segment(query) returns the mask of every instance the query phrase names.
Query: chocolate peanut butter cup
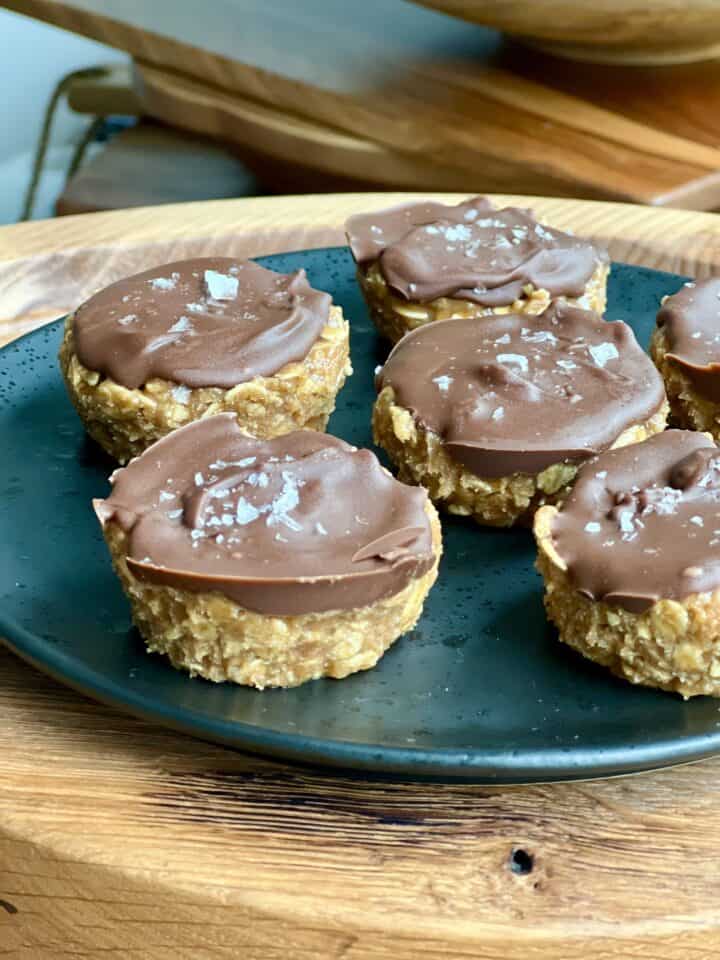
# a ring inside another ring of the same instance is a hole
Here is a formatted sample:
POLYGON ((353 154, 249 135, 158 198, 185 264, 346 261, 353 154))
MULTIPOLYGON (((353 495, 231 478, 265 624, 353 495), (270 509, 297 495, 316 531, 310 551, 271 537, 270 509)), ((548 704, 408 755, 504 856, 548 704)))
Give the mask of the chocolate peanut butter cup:
POLYGON ((560 508, 544 507, 536 515, 535 530, 539 548, 539 567, 546 581, 546 605, 549 617, 559 627, 560 639, 632 681, 678 691, 687 696, 698 694, 720 695, 720 451, 706 434, 671 429, 633 446, 608 451, 582 466, 572 491, 560 508))
POLYGON ((581 462, 612 446, 636 442, 665 427, 666 404, 661 378, 625 323, 604 321, 596 314, 560 302, 536 319, 514 314, 489 317, 481 324, 472 319, 457 319, 415 330, 398 343, 377 376, 378 397, 374 414, 375 437, 399 467, 401 478, 426 485, 433 499, 445 505, 451 512, 474 516, 480 522, 504 526, 526 517, 540 502, 565 494, 581 462))
POLYGON ((556 299, 567 299, 602 313, 605 305, 605 289, 609 265, 606 252, 586 241, 538 222, 529 210, 514 208, 495 209, 486 198, 478 197, 452 207, 435 202, 415 203, 352 217, 346 223, 348 242, 358 266, 358 278, 379 330, 395 342, 408 331, 433 321, 464 317, 479 317, 494 313, 540 314, 556 299))
POLYGON ((657 317, 657 327, 652 339, 651 352, 665 382, 673 420, 677 425, 710 432, 716 440, 720 439, 720 277, 688 283, 677 293, 665 299, 657 317))
POLYGON ((227 410, 236 413, 243 428, 253 436, 275 436, 305 426, 323 430, 349 369, 348 328, 339 307, 333 306, 329 295, 311 288, 303 270, 291 275, 278 274, 253 262, 216 257, 184 261, 160 266, 112 284, 82 304, 68 320, 59 359, 70 395, 90 434, 112 455, 124 462, 166 433, 193 420, 227 410))
POLYGON ((214 680, 227 679, 256 686, 289 686, 323 675, 338 677, 373 666, 388 646, 416 622, 436 573, 440 550, 440 525, 424 490, 404 486, 383 469, 372 452, 357 449, 334 437, 306 430, 263 441, 244 434, 231 414, 222 414, 190 424, 155 444, 114 476, 111 496, 95 503, 116 569, 132 605, 134 618, 150 649, 167 653, 174 664, 214 680))

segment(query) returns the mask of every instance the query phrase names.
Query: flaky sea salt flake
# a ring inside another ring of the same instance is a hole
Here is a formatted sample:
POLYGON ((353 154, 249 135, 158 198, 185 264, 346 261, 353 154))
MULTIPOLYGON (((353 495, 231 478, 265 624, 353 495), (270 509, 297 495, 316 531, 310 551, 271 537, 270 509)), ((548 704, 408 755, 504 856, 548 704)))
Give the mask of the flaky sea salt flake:
POLYGON ((609 342, 605 342, 600 344, 589 346, 588 351, 594 362, 599 367, 604 368, 609 361, 618 358, 619 354, 615 345, 609 342))
POLYGON ((432 379, 432 382, 436 384, 438 388, 441 392, 448 392, 449 388, 453 381, 453 378, 446 375, 442 375, 432 379))
POLYGON ((191 332, 193 329, 192 323, 187 316, 181 316, 169 329, 169 333, 182 333, 191 332))
POLYGON ((498 354, 496 358, 499 363, 506 365, 516 365, 524 372, 528 372, 528 360, 524 355, 511 353, 505 354, 498 354))
POLYGON ((256 520, 260 515, 260 511, 244 498, 240 497, 237 504, 236 511, 236 519, 237 523, 244 526, 256 520))
POLYGON ((148 281, 153 288, 153 289, 163 291, 169 291, 175 288, 178 274, 168 278, 160 277, 153 278, 148 281))
POLYGON ((236 299, 239 286, 238 278, 230 275, 221 273, 213 270, 206 270, 204 273, 204 278, 208 294, 213 300, 220 301, 227 301, 236 299))

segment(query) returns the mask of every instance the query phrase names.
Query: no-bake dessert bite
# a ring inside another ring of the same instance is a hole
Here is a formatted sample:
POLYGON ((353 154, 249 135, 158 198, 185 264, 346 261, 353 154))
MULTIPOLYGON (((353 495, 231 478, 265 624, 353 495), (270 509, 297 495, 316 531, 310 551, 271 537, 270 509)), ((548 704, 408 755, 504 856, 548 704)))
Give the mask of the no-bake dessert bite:
POLYGON ((605 453, 582 467, 572 492, 559 510, 549 505, 539 509, 535 519, 539 569, 545 580, 545 603, 549 618, 556 624, 562 641, 631 682, 678 692, 686 697, 701 694, 720 696, 720 451, 707 435, 671 429, 639 444, 605 453))
POLYGON ((651 353, 664 379, 673 422, 678 426, 710 432, 716 440, 720 440, 720 277, 688 283, 677 293, 665 299, 657 317, 657 325, 651 341, 651 353))
POLYGON ((227 411, 235 413, 242 428, 255 437, 273 437, 303 427, 324 430, 346 376, 350 374, 348 325, 328 294, 312 289, 302 269, 291 275, 276 273, 250 261, 213 257, 166 264, 122 280, 97 293, 68 317, 59 359, 70 397, 90 435, 112 456, 123 464, 159 438, 193 420, 227 411))
POLYGON ((407 332, 434 321, 509 313, 542 314, 554 300, 563 299, 600 313, 604 312, 609 261, 605 251, 585 240, 538 222, 529 210, 510 207, 497 210, 486 198, 476 197, 454 206, 433 202, 412 203, 349 218, 346 224, 347 239, 358 266, 358 280, 377 328, 386 337, 395 343, 407 332))
POLYGON ((339 678, 372 667, 395 640, 414 626, 436 575, 442 545, 438 517, 424 490, 398 483, 372 454, 326 434, 305 430, 263 441, 245 435, 232 414, 222 414, 192 423, 162 439, 112 476, 112 495, 94 503, 116 571, 131 604, 133 617, 150 650, 167 654, 174 666, 214 681, 227 681, 259 687, 289 687, 323 676, 339 678))
POLYGON ((597 314, 558 302, 537 318, 513 314, 489 317, 480 324, 473 319, 451 320, 412 331, 399 342, 375 377, 378 395, 373 414, 374 437, 397 465, 401 479, 426 486, 432 499, 454 514, 467 515, 486 525, 503 526, 526 520, 542 502, 551 502, 566 494, 582 462, 610 447, 635 443, 665 428, 667 408, 661 377, 624 322, 606 322, 597 314))

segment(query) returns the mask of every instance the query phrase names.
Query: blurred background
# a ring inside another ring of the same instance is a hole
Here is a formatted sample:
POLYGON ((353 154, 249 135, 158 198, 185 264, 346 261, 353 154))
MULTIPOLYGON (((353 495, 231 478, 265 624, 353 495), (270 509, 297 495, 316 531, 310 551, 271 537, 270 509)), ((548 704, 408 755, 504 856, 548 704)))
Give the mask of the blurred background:
POLYGON ((365 0, 361 5, 332 0, 205 0, 19 0, 0 0, 1 61, 0 168, 6 188, 0 197, 0 222, 162 203, 264 194, 386 189, 492 191, 621 200, 697 209, 720 208, 720 4, 714 0, 436 0, 365 0))
MULTIPOLYGON (((0 223, 14 223, 21 215, 46 110, 53 90, 65 75, 90 65, 101 63, 128 64, 130 59, 126 54, 88 39, 0 8, 0 34, 4 54, 0 60, 0 88, 4 91, 0 103, 0 178, 5 187, 0 193, 0 223)), ((58 106, 33 212, 36 218, 53 216, 55 202, 62 189, 73 154, 86 129, 87 118, 69 108, 63 97, 58 106)), ((90 155, 97 150, 100 144, 90 147, 90 155)))

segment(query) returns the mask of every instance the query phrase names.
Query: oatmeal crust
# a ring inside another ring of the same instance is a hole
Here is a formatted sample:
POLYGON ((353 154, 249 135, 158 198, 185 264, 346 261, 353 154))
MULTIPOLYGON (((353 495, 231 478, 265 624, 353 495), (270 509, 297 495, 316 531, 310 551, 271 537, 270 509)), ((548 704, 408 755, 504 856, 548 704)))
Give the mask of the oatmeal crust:
MULTIPOLYGON (((517 473, 506 477, 483 479, 449 456, 440 437, 417 422, 409 410, 396 404, 393 387, 384 387, 377 399, 373 413, 373 429, 375 442, 385 450, 398 468, 398 477, 405 482, 424 486, 434 502, 453 514, 471 517, 480 524, 503 527, 526 521, 541 504, 558 502, 567 494, 581 464, 557 463, 534 475, 517 473)), ((633 425, 622 432, 612 446, 618 447, 642 441, 665 428, 668 405, 664 404, 646 423, 633 425)))
MULTIPOLYGON (((491 308, 466 300, 444 297, 425 303, 409 302, 391 293, 376 260, 366 268, 360 267, 357 272, 358 281, 375 324, 380 334, 394 343, 398 341, 408 332, 431 322, 457 318, 480 317, 491 315, 514 314, 541 315, 554 300, 547 290, 534 288, 530 283, 525 287, 523 296, 510 305, 491 308)), ((584 295, 579 298, 560 298, 573 305, 603 313, 606 305, 606 285, 610 268, 608 264, 600 263, 588 281, 584 295)))
POLYGON ((698 695, 720 696, 720 590, 689 595, 682 600, 661 599, 639 614, 599 601, 589 599, 577 592, 569 581, 566 565, 554 549, 551 534, 552 524, 557 511, 554 506, 543 506, 535 516, 534 531, 538 547, 537 567, 545 581, 545 605, 548 617, 558 628, 560 640, 590 659, 630 682, 679 693, 685 698, 698 695))
POLYGON ((126 563, 127 536, 115 521, 107 522, 104 533, 115 571, 130 602, 133 619, 151 652, 166 654, 175 667, 215 682, 229 681, 262 689, 266 687, 292 687, 323 676, 339 679, 374 666, 396 639, 413 628, 420 615, 426 597, 435 580, 442 550, 440 521, 433 506, 428 501, 426 511, 431 525, 435 562, 425 574, 410 581, 400 592, 362 608, 287 616, 263 614, 248 610, 217 591, 200 593, 141 581, 132 576, 126 563))
POLYGON ((268 438, 285 434, 301 428, 324 430, 335 406, 336 396, 352 371, 349 354, 349 325, 338 306, 332 305, 328 322, 303 361, 287 364, 271 377, 258 377, 228 389, 217 387, 191 388, 155 377, 137 389, 131 389, 80 364, 75 350, 72 314, 66 320, 64 337, 59 353, 60 367, 72 402, 89 434, 108 453, 122 464, 137 456, 158 439, 192 421, 224 412, 235 413, 243 430, 255 437, 268 438))
POLYGON ((656 328, 651 339, 650 354, 663 379, 670 407, 670 418, 672 424, 683 428, 710 433, 716 443, 720 442, 720 405, 700 395, 693 386, 690 380, 677 364, 667 356, 668 350, 665 331, 661 328, 656 328))

